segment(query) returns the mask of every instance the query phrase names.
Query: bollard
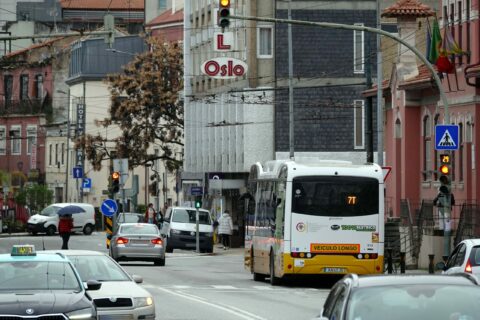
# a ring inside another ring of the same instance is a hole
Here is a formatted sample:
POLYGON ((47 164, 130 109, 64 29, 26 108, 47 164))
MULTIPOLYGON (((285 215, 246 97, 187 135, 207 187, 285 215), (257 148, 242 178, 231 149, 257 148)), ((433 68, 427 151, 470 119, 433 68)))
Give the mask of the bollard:
POLYGON ((388 254, 387 261, 387 268, 388 274, 392 274, 393 272, 392 249, 390 248, 387 249, 388 254))
POLYGON ((406 263, 405 261, 406 253, 404 252, 400 252, 400 271, 403 275, 405 272, 405 263, 406 263))
POLYGON ((429 257, 429 273, 432 274, 434 273, 434 262, 433 264, 434 258, 434 254, 430 254, 428 255, 429 257))

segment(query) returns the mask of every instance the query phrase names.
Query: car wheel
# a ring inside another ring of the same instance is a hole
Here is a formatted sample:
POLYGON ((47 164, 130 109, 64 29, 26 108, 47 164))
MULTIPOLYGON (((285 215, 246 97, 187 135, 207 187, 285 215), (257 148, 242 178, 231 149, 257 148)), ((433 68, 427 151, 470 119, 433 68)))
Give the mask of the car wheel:
POLYGON ((165 258, 160 258, 158 260, 157 258, 154 262, 154 265, 157 266, 165 266, 165 258))
POLYGON ((39 233, 36 231, 32 231, 31 234, 35 236, 39 233))
POLYGON ((276 277, 275 278, 275 273, 274 256, 273 252, 271 252, 270 257, 270 284, 273 286, 278 285, 280 279, 276 277))
POLYGON ((56 230, 57 229, 53 226, 49 226, 46 230, 46 234, 49 236, 51 236, 55 234, 56 230))
POLYGON ((170 245, 169 247, 168 241, 168 237, 167 240, 167 244, 165 250, 167 253, 172 253, 173 251, 173 249, 170 245))
POLYGON ((210 247, 206 249, 206 252, 209 253, 213 253, 213 247, 210 247))
POLYGON ((85 225, 85 226, 83 230, 83 233, 86 235, 91 235, 93 231, 93 225, 89 224, 85 225))

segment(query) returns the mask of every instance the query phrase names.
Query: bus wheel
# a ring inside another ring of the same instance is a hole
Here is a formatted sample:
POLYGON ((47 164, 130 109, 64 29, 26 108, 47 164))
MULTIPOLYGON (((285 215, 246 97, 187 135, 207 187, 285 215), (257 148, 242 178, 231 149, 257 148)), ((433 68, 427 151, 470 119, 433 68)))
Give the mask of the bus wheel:
POLYGON ((275 271, 274 261, 274 257, 273 252, 271 252, 270 257, 270 284, 273 286, 278 285, 280 281, 280 279, 276 277, 275 276, 274 269, 275 271))

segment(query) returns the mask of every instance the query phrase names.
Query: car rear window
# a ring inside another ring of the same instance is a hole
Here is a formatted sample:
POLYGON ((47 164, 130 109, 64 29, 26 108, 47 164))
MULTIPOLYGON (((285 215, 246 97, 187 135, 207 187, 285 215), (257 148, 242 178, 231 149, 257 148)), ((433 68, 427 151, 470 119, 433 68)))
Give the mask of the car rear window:
POLYGON ((154 235, 158 234, 158 229, 155 225, 149 224, 138 224, 136 225, 121 225, 119 233, 124 234, 137 234, 150 235, 154 235))
POLYGON ((472 266, 480 266, 480 246, 475 246, 474 248, 473 246, 470 256, 470 261, 472 266))

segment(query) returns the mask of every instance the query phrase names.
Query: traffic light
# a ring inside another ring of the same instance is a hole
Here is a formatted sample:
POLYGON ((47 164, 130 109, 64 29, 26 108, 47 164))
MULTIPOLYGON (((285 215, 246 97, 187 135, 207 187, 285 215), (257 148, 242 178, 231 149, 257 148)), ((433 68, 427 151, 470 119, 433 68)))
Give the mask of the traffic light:
POLYGON ((202 196, 196 196, 195 201, 195 208, 199 209, 200 208, 202 207, 202 196))
POLYGON ((230 26, 230 8, 231 0, 219 0, 218 22, 218 26, 222 28, 223 29, 230 26))
POLYGON ((448 185, 450 181, 451 167, 451 158, 449 154, 441 154, 440 157, 440 166, 439 171, 441 175, 439 179, 442 184, 444 185, 448 185))
POLYGON ((112 185, 112 189, 111 189, 113 193, 115 193, 119 192, 120 188, 120 173, 116 171, 113 171, 111 175, 112 185))

